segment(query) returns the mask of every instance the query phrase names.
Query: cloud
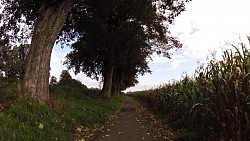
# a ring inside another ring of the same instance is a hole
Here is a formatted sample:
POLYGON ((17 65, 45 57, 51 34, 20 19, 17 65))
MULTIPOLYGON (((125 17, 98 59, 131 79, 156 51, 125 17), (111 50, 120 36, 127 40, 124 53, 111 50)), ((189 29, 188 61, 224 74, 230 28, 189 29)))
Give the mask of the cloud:
POLYGON ((151 89, 153 87, 150 85, 143 85, 140 84, 136 85, 136 87, 132 87, 124 91, 124 92, 128 92, 139 91, 151 89))
POLYGON ((158 64, 169 62, 171 60, 168 58, 156 55, 154 55, 153 54, 152 59, 154 61, 148 60, 149 63, 158 64))
POLYGON ((190 55, 192 54, 187 53, 188 50, 187 49, 183 50, 179 50, 172 54, 171 59, 166 58, 159 56, 155 56, 151 58, 154 60, 149 62, 149 65, 153 70, 154 68, 153 73, 155 72, 160 73, 171 71, 174 71, 181 68, 181 66, 184 66, 184 64, 188 64, 191 61, 193 61, 194 56, 190 55))
POLYGON ((177 36, 184 45, 183 50, 184 53, 187 57, 189 55, 196 59, 203 59, 209 55, 209 51, 218 50, 225 47, 226 42, 234 40, 240 35, 245 35, 249 33, 250 29, 250 20, 247 15, 250 15, 250 8, 249 10, 250 1, 246 0, 240 0, 236 1, 232 0, 202 0, 200 1, 193 1, 188 3, 186 7, 186 11, 176 18, 175 23, 170 29, 173 35, 177 36))
POLYGON ((67 69, 64 65, 63 67, 63 62, 62 62, 64 57, 65 57, 66 54, 61 52, 62 51, 56 51, 54 48, 51 55, 51 60, 50 65, 51 63, 50 67, 51 65, 50 75, 53 76, 57 77, 59 80, 60 75, 62 70, 66 70, 67 69))
POLYGON ((93 79, 89 78, 84 74, 80 73, 81 74, 76 75, 76 79, 80 81, 85 85, 87 85, 87 87, 88 87, 91 88, 89 87, 99 88, 99 82, 95 81, 97 80, 91 80, 93 79))
POLYGON ((191 35, 199 31, 199 29, 195 27, 191 27, 191 31, 188 33, 191 35))

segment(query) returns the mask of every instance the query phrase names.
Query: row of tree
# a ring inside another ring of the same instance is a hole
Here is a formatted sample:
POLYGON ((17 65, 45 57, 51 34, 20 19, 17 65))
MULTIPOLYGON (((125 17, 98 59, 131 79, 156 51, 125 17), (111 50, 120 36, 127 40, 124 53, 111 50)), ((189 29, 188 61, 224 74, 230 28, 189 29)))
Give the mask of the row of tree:
POLYGON ((51 53, 55 41, 65 44, 70 43, 76 39, 75 43, 71 45, 73 51, 68 54, 66 63, 69 67, 74 69, 76 73, 84 72, 90 77, 98 79, 103 78, 103 88, 101 94, 103 97, 107 97, 118 94, 122 87, 125 88, 135 84, 138 75, 150 72, 146 59, 154 52, 170 57, 168 51, 173 48, 178 48, 181 46, 175 38, 169 35, 167 25, 178 15, 184 10, 185 0, 84 0, 44 0, 40 1, 30 0, 2 0, 1 5, 5 6, 1 15, 2 25, 0 32, 0 37, 11 42, 23 42, 28 39, 32 38, 30 54, 28 59, 24 77, 23 86, 24 94, 36 99, 42 103, 46 103, 49 99, 48 85, 51 53))

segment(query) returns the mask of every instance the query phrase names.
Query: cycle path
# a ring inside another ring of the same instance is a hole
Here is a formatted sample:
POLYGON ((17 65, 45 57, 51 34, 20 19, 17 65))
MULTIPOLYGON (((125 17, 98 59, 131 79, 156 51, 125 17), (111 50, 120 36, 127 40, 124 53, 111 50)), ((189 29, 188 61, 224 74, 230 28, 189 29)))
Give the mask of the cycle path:
POLYGON ((172 133, 171 129, 164 125, 149 111, 135 100, 131 97, 126 96, 126 98, 124 102, 124 104, 120 110, 108 124, 104 126, 104 127, 101 132, 100 132, 94 137, 93 141, 166 141, 171 140, 172 133))

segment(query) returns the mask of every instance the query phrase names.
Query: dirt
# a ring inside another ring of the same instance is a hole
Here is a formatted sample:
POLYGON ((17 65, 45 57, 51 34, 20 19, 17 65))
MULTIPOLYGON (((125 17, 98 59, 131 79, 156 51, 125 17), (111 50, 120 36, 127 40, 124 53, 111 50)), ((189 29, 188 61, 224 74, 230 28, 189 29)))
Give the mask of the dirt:
POLYGON ((90 139, 87 140, 91 141, 165 141, 172 140, 172 132, 170 128, 169 128, 160 121, 157 117, 131 97, 126 97, 123 107, 120 110, 109 123, 106 124, 100 132, 95 135, 90 139))

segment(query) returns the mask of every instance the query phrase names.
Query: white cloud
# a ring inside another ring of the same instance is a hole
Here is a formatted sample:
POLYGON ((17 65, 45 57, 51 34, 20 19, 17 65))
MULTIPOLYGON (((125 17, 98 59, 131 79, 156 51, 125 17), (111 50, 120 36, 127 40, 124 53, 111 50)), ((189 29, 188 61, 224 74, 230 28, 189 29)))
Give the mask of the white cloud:
POLYGON ((136 85, 136 87, 132 87, 124 91, 125 92, 130 92, 133 91, 131 92, 136 91, 147 90, 152 88, 152 84, 148 85, 148 84, 143 85, 140 84, 136 85))
POLYGON ((99 82, 98 82, 95 80, 93 80, 89 78, 84 74, 80 73, 81 74, 76 75, 76 79, 80 81, 85 85, 87 85, 87 87, 88 87, 91 88, 89 87, 99 88, 99 82))
POLYGON ((152 58, 153 61, 149 60, 147 60, 151 63, 157 64, 160 63, 165 63, 171 61, 169 59, 165 57, 161 57, 156 55, 155 54, 152 58))
POLYGON ((237 38, 236 36, 245 35, 250 32, 250 20, 247 15, 250 15, 250 11, 249 7, 250 5, 250 1, 246 0, 237 0, 239 1, 231 0, 195 0, 187 4, 186 9, 187 11, 183 12, 180 16, 176 18, 175 25, 171 26, 171 30, 174 35, 179 37, 183 44, 184 45, 183 50, 184 54, 189 55, 197 59, 204 59, 209 53, 209 51, 218 50, 218 48, 223 47, 227 41, 237 38), (193 28, 197 29, 195 33, 190 32, 193 28))
POLYGON ((65 65, 64 67, 62 62, 63 61, 65 56, 66 56, 66 53, 62 53, 61 51, 56 51, 54 48, 51 55, 51 64, 50 62, 51 66, 50 75, 53 76, 57 77, 59 79, 61 72, 61 71, 66 69, 65 65))

